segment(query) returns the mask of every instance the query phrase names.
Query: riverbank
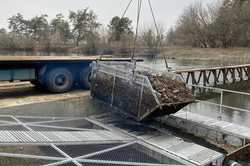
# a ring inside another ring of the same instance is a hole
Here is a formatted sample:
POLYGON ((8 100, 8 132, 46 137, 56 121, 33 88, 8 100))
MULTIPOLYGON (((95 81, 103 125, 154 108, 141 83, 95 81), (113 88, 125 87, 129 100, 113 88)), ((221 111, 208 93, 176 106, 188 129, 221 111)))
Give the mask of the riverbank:
POLYGON ((250 61, 250 48, 226 48, 228 49, 220 48, 199 48, 181 47, 171 47, 167 48, 164 48, 162 52, 168 59, 183 59, 202 60, 223 60, 228 61, 228 59, 233 60, 237 60, 246 61, 244 60, 250 61))

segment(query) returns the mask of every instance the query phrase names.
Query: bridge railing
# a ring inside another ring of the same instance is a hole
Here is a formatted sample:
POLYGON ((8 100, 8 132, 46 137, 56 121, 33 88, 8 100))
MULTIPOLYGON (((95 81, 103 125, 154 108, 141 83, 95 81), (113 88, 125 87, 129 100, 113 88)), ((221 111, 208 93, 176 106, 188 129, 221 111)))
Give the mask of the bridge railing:
POLYGON ((245 80, 249 80, 250 76, 250 64, 245 65, 227 66, 221 67, 205 68, 201 69, 197 69, 179 70, 175 71, 176 74, 180 74, 185 80, 188 84, 190 83, 194 85, 198 85, 202 84, 204 86, 213 86, 215 87, 219 85, 229 84, 234 83, 245 80))

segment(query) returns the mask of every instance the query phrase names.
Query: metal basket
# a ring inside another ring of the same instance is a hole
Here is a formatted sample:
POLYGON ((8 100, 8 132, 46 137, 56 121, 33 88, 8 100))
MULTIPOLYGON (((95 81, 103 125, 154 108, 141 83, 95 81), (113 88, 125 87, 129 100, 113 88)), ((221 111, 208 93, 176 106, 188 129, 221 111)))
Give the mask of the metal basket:
MULTIPOLYGON (((141 121, 157 117, 171 114, 176 112, 190 103, 190 101, 186 102, 178 103, 162 103, 159 97, 160 94, 154 90, 148 77, 143 73, 147 72, 160 73, 160 71, 156 71, 144 66, 140 65, 136 65, 136 69, 134 63, 124 62, 125 63, 117 62, 96 62, 92 64, 91 87, 91 94, 93 97, 103 101, 109 104, 113 107, 115 107, 136 119, 136 120, 141 121)), ((166 72, 165 75, 174 79, 180 78, 175 74, 170 72, 166 72)))

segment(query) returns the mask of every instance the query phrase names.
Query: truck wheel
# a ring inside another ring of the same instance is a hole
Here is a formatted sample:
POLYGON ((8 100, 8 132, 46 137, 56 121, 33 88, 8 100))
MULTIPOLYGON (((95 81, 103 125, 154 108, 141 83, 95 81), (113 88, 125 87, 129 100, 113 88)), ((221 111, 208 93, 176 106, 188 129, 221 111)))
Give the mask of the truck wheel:
POLYGON ((57 69, 53 69, 48 72, 46 80, 46 84, 49 91, 56 93, 61 93, 69 91, 72 87, 73 83, 73 76, 71 72, 68 69, 64 68, 55 68, 57 69))
POLYGON ((80 83, 83 88, 87 90, 89 90, 91 86, 90 79, 91 73, 91 69, 92 68, 88 67, 86 68, 85 68, 81 71, 80 76, 80 83))

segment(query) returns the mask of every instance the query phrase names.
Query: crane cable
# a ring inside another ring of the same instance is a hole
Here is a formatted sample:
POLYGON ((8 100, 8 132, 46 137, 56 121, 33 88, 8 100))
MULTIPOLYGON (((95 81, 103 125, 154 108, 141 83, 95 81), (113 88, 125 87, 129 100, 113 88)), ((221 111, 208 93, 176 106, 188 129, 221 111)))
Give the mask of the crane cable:
POLYGON ((142 5, 142 0, 138 0, 138 4, 137 15, 136 30, 136 32, 134 40, 134 46, 133 50, 132 57, 131 56, 132 62, 134 60, 136 48, 136 42, 138 37, 139 25, 141 13, 142 5))
POLYGON ((121 19, 124 18, 124 17, 126 14, 133 1, 134 0, 130 0, 126 8, 125 9, 125 10, 122 15, 121 19))
MULTIPOLYGON (((160 33, 159 28, 157 24, 156 19, 152 5, 151 0, 148 0, 148 3, 150 8, 151 14, 153 18, 154 23, 157 35, 158 41, 157 39, 156 50, 160 49, 159 50, 159 53, 161 53, 162 43, 162 37, 160 33)), ((166 57, 164 54, 163 56, 165 63, 166 68, 169 69, 169 68, 166 57)))
MULTIPOLYGON (((128 10, 132 4, 132 2, 135 2, 132 0, 130 0, 123 13, 121 17, 120 21, 124 18, 128 10)), ((129 43, 129 47, 128 45, 129 49, 129 56, 133 55, 132 54, 131 45, 130 41, 131 42, 130 38, 128 39, 129 43)))
MULTIPOLYGON (((160 54, 161 53, 162 43, 162 37, 159 30, 159 27, 158 27, 155 15, 154 10, 152 6, 151 0, 147 0, 154 23, 154 24, 156 31, 157 35, 157 39, 156 50, 160 49, 159 50, 160 54)), ((136 48, 136 43, 138 36, 139 28, 139 24, 141 15, 142 5, 143 0, 138 0, 137 14, 136 31, 136 32, 134 40, 134 46, 133 51, 131 55, 131 61, 134 61, 135 54, 136 48)), ((125 16, 133 1, 134 0, 130 0, 123 13, 121 19, 125 16)), ((163 56, 165 63, 167 69, 170 69, 169 68, 166 57, 164 54, 163 56)), ((136 61, 135 64, 136 66, 136 61)))
MULTIPOLYGON (((142 0, 136 0, 138 1, 137 12, 137 17, 136 28, 136 32, 133 45, 134 45, 133 48, 133 50, 131 54, 131 61, 134 61, 135 54, 136 48, 136 42, 138 37, 139 25, 141 13, 142 5, 142 0)), ((125 10, 122 15, 121 19, 123 19, 127 12, 133 1, 134 0, 130 0, 128 4, 125 9, 125 10)))

